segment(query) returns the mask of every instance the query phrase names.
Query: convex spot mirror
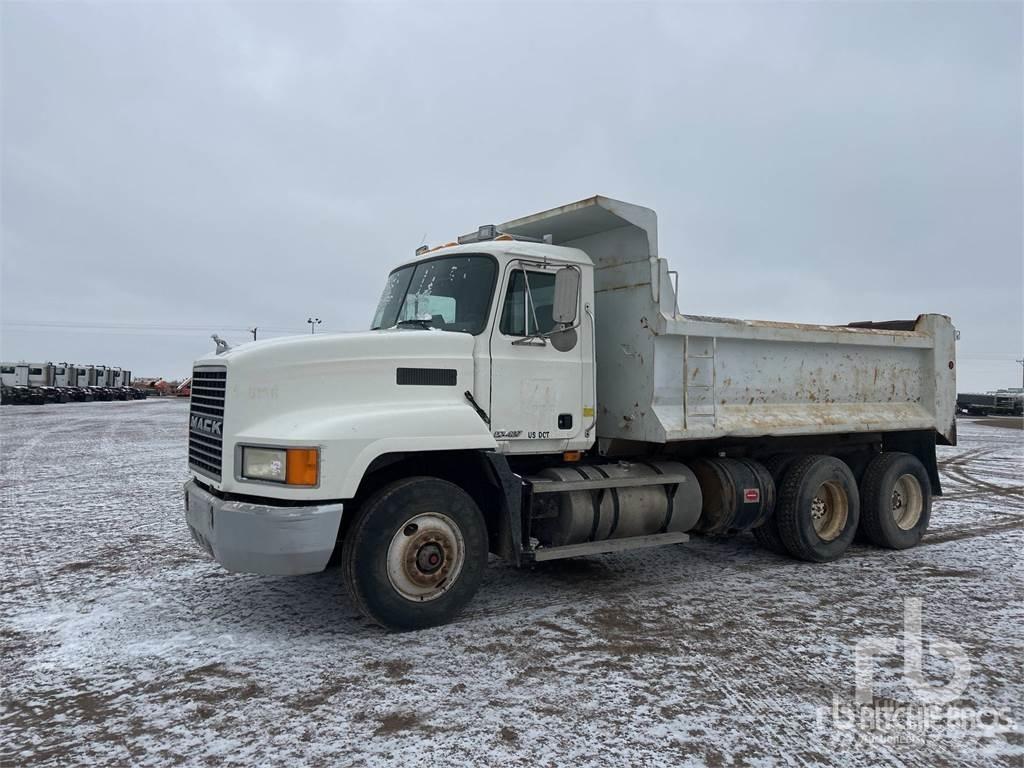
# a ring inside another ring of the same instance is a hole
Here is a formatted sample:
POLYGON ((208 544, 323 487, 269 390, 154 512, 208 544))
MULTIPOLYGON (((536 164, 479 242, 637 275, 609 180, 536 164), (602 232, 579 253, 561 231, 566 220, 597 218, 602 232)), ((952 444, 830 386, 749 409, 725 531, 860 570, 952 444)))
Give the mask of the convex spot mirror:
POLYGON ((552 316, 556 324, 571 325, 575 322, 577 317, 580 277, 579 271, 570 267, 565 267, 557 271, 555 277, 554 294, 552 316))
POLYGON ((576 330, 572 327, 554 330, 548 337, 553 347, 560 352, 566 352, 570 351, 576 346, 578 339, 576 330))

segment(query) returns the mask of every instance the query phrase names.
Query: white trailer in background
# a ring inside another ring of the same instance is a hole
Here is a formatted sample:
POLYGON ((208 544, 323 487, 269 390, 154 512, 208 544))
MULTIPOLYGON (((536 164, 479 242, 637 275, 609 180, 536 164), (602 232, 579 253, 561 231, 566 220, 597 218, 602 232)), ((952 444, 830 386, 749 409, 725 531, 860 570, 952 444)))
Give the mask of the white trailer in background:
POLYGON ((390 273, 370 332, 272 339, 220 350, 196 362, 192 385, 186 518, 194 539, 229 570, 273 574, 319 572, 336 553, 355 605, 388 628, 416 628, 448 621, 476 592, 489 550, 517 564, 683 542, 692 533, 717 535, 751 530, 762 545, 803 560, 823 562, 841 557, 858 529, 876 545, 898 549, 916 546, 928 525, 932 494, 941 494, 934 444, 955 444, 954 328, 944 315, 922 315, 914 320, 827 326, 681 315, 671 269, 660 253, 654 211, 603 197, 596 197, 476 231, 438 249, 424 249, 390 273))

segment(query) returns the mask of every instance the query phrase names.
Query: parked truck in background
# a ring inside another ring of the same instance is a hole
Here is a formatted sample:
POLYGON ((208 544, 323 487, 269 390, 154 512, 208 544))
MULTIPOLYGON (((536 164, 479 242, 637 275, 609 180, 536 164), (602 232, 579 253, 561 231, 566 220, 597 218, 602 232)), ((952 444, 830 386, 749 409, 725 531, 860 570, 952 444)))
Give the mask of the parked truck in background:
POLYGON ((1024 389, 1018 388, 1010 388, 984 393, 958 393, 956 405, 957 411, 968 415, 983 416, 995 415, 1004 416, 1024 416, 1024 389))
POLYGON ((77 366, 77 386, 82 388, 89 387, 93 387, 97 385, 96 373, 96 369, 94 365, 77 366))
POLYGON ((64 363, 56 364, 54 368, 54 385, 60 387, 77 387, 77 368, 65 362, 64 363))
POLYGON ((30 365, 27 363, 5 363, 0 370, 0 383, 6 386, 29 386, 29 371, 30 365))
POLYGON ((131 372, 117 367, 72 365, 68 363, 47 363, 2 362, 0 366, 0 403, 7 404, 37 405, 51 403, 86 402, 96 400, 121 400, 144 399, 146 393, 142 390, 131 386, 131 372))
POLYGON ((369 331, 259 340, 201 358, 194 365, 189 426, 189 480, 185 488, 186 521, 195 540, 229 571, 269 574, 311 574, 335 562, 357 607, 382 626, 408 630, 449 621, 476 591, 490 551, 519 566, 547 560, 681 543, 692 534, 721 535, 751 531, 762 546, 803 560, 826 563, 841 557, 858 530, 878 546, 901 549, 917 545, 928 525, 933 495, 941 494, 934 445, 956 443, 954 330, 948 317, 931 313, 912 320, 830 326, 751 321, 680 314, 675 274, 659 252, 654 211, 601 196, 477 230, 437 249, 423 249, 389 274, 369 331))
MULTIPOLYGON (((27 364, 27 385, 34 387, 51 387, 54 383, 54 368, 53 363, 31 363, 27 364)), ((22 370, 22 366, 18 365, 19 370, 22 370)))

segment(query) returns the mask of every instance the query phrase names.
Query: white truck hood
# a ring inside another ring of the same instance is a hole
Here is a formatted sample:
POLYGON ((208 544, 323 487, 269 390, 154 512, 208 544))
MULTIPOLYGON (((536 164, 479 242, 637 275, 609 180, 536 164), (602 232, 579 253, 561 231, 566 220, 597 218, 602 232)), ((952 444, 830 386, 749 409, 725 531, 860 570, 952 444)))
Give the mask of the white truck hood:
POLYGON ((233 369, 237 366, 253 367, 303 365, 316 365, 320 363, 349 362, 359 359, 392 359, 402 357, 428 357, 448 353, 471 355, 475 339, 470 334, 447 332, 434 329, 403 328, 395 329, 281 337, 241 344, 220 355, 212 353, 196 361, 196 365, 221 365, 233 369))
POLYGON ((213 354, 196 361, 194 366, 226 369, 221 480, 212 484, 222 490, 273 495, 347 498, 354 494, 365 465, 383 453, 430 446, 433 450, 496 447, 489 429, 465 398, 465 391, 474 392, 473 335, 433 330, 399 329, 270 339, 243 344, 219 355, 213 354), (277 489, 264 485, 255 488, 235 476, 235 446, 239 444, 308 446, 321 448, 321 481, 319 490, 277 489))

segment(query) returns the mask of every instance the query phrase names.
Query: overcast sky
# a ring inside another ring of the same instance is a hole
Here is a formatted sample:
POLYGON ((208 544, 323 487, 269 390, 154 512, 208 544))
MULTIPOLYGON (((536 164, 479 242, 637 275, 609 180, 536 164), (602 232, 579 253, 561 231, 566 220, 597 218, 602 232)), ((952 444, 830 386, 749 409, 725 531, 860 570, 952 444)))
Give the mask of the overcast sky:
POLYGON ((419 245, 598 193, 650 206, 659 213, 661 252, 681 274, 681 309, 691 313, 831 323, 949 313, 959 329, 960 389, 1020 386, 1022 346, 1022 4, 895 3, 451 5, 2 3, 2 354, 4 359, 61 360, 128 366, 138 375, 186 376, 193 358, 211 349, 210 332, 241 342, 246 326, 306 333, 308 315, 320 316, 324 330, 366 329, 387 271, 419 245))

